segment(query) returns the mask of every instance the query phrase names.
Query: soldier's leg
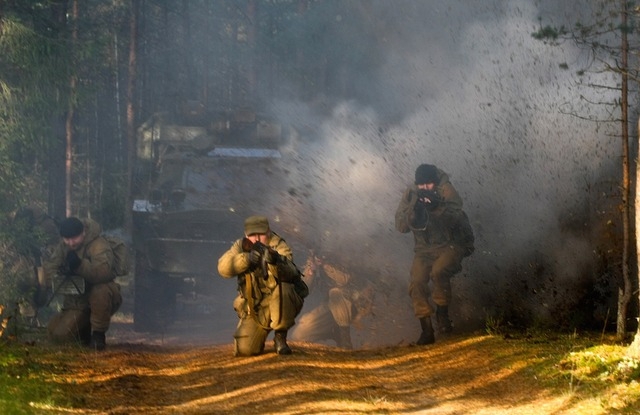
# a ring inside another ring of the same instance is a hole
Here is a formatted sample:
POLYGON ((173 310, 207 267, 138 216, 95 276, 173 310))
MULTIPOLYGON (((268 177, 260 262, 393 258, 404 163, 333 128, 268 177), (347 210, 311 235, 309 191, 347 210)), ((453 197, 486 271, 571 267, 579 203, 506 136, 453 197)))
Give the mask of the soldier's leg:
POLYGON ((428 317, 434 312, 433 308, 429 302, 429 300, 431 293, 429 285, 429 281, 432 263, 430 259, 426 257, 415 255, 411 268, 410 275, 409 293, 412 303, 415 316, 419 318, 428 317))
POLYGON ((429 257, 416 255, 412 264, 409 291, 415 315, 419 320, 421 328, 421 333, 416 343, 418 345, 426 345, 434 343, 435 337, 431 319, 433 312, 433 308, 429 302, 430 294, 429 280, 432 265, 432 261, 429 257))
POLYGON ((439 331, 443 333, 451 332, 453 328, 448 312, 448 307, 451 301, 452 294, 451 289, 451 278, 462 269, 461 264, 463 257, 462 251, 454 247, 447 247, 442 250, 439 256, 434 263, 432 270, 431 277, 433 281, 433 299, 437 306, 436 313, 436 318, 439 331))
POLYGON ((257 322, 255 318, 248 316, 240 319, 234 335, 234 352, 235 356, 251 356, 261 354, 264 350, 265 343, 268 331, 257 322))
POLYGON ((109 328, 111 317, 118 310, 122 303, 122 298, 119 284, 112 282, 102 284, 93 285, 89 294, 89 305, 91 312, 91 326, 93 331, 106 332, 109 328))
POLYGON ((353 314, 353 305, 351 301, 347 296, 345 290, 341 288, 333 288, 329 290, 329 306, 332 315, 338 327, 337 331, 334 336, 337 346, 343 348, 352 349, 352 345, 350 331, 353 314))
POLYGON ((452 247, 447 247, 442 249, 437 258, 434 262, 431 271, 431 278, 433 282, 433 289, 432 298, 436 305, 445 306, 449 304, 451 300, 451 278, 462 269, 461 264, 463 257, 459 249, 452 247))
POLYGON ((100 351, 105 349, 106 345, 106 338, 105 334, 110 325, 111 317, 118 310, 122 303, 119 284, 113 282, 98 284, 92 287, 89 294, 89 303, 91 312, 90 317, 92 333, 91 334, 90 346, 96 350, 100 351))
POLYGON ((295 289, 294 284, 290 283, 280 283, 266 300, 269 304, 265 307, 265 315, 268 308, 270 327, 275 331, 274 340, 274 347, 277 354, 286 355, 293 353, 287 342, 287 337, 288 331, 295 323, 295 319, 302 309, 303 304, 303 300, 295 289))
POLYGON ((52 316, 48 323, 47 328, 49 338, 53 341, 57 342, 80 341, 84 343, 88 340, 82 337, 90 329, 89 316, 89 310, 85 299, 79 296, 65 296, 64 304, 62 311, 52 316))
POLYGON ((333 338, 334 332, 338 328, 327 304, 323 303, 310 311, 305 313, 300 317, 291 331, 290 338, 295 341, 304 341, 313 342, 333 338))
POLYGON ((295 324, 295 319, 302 309, 303 304, 303 300, 297 293, 293 284, 289 283, 281 283, 272 293, 266 301, 270 318, 269 326, 274 330, 278 331, 283 330, 287 330, 295 324))

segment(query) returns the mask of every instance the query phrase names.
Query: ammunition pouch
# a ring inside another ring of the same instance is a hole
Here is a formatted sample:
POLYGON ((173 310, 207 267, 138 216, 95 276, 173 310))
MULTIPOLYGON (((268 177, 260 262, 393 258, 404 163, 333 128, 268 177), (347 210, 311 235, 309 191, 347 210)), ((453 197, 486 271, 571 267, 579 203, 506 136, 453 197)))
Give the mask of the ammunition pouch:
POLYGON ((294 287, 294 289, 298 295, 302 298, 306 298, 309 294, 310 293, 309 288, 305 282, 304 282, 300 276, 293 281, 294 287))

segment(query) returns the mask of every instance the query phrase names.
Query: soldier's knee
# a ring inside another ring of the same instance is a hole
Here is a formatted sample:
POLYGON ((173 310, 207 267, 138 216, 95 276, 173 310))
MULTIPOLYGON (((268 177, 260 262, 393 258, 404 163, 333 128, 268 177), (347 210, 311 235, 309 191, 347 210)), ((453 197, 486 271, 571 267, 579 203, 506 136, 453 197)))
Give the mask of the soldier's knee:
POLYGON ((235 356, 251 356, 261 354, 264 349, 267 332, 264 328, 260 327, 254 319, 248 318, 241 321, 234 335, 234 352, 235 356))
POLYGON ((57 342, 66 342, 78 339, 80 331, 89 325, 89 316, 87 310, 66 310, 53 316, 50 320, 47 326, 47 330, 50 340, 57 342))

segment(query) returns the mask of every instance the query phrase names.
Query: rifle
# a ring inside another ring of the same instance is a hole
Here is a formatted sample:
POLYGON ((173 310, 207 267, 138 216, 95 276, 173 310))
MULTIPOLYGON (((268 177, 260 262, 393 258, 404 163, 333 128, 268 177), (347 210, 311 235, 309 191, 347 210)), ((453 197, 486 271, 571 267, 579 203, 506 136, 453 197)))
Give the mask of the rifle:
POLYGON ((259 241, 253 243, 247 238, 243 238, 242 244, 242 248, 244 252, 257 251, 260 255, 260 267, 263 275, 263 279, 266 280, 268 277, 268 265, 269 255, 266 253, 271 250, 271 249, 259 241))
POLYGON ((50 304, 57 295, 65 290, 71 289, 75 289, 76 292, 72 293, 65 292, 68 294, 84 294, 85 288, 84 279, 75 275, 70 271, 66 265, 59 266, 57 277, 63 276, 64 277, 60 283, 56 287, 54 283, 54 288, 53 292, 51 296, 45 305, 45 307, 49 306, 50 304))

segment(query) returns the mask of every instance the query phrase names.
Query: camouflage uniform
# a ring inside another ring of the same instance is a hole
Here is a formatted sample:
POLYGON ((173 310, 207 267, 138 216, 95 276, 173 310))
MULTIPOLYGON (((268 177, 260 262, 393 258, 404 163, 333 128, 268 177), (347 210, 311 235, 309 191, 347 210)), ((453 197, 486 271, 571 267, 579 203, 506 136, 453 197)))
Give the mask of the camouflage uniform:
MULTIPOLYGON (((395 226, 398 231, 403 233, 414 232, 414 259, 411 267, 409 292, 415 316, 420 319, 428 318, 435 313, 430 301, 431 300, 444 311, 449 304, 452 298, 450 279, 462 269, 461 264, 463 258, 473 250, 473 241, 465 241, 459 228, 465 214, 462 209, 462 200, 446 174, 437 168, 436 190, 443 200, 436 209, 428 213, 427 219, 418 224, 414 208, 419 199, 417 185, 411 185, 405 190, 395 215, 395 226)), ((451 330, 450 323, 448 316, 438 319, 441 331, 451 330)))
MULTIPOLYGON (((91 331, 104 333, 108 330, 112 315, 118 310, 122 303, 122 298, 119 284, 115 283, 114 256, 109 242, 101 236, 101 226, 90 218, 83 220, 85 235, 84 243, 75 251, 81 260, 81 264, 76 270, 74 274, 83 279, 85 283, 84 293, 72 294, 65 294, 61 312, 51 318, 48 325, 48 333, 53 340, 60 341, 79 339, 88 344, 88 335, 91 331)), ((64 267, 66 256, 70 249, 61 241, 56 247, 50 257, 44 264, 44 270, 46 281, 61 280, 60 270, 64 267)))
POLYGON ((279 281, 299 279, 299 272, 292 261, 292 252, 286 241, 271 231, 271 237, 266 245, 276 251, 282 259, 276 264, 267 264, 267 277, 265 278, 261 267, 251 268, 247 252, 243 250, 242 239, 237 240, 226 253, 219 258, 218 265, 218 272, 224 278, 238 277, 238 295, 234 301, 233 306, 240 319, 234 335, 236 356, 248 356, 260 354, 264 351, 266 338, 271 330, 285 332, 295 324, 295 319, 303 307, 303 298, 306 294, 299 291, 294 283, 279 281))

